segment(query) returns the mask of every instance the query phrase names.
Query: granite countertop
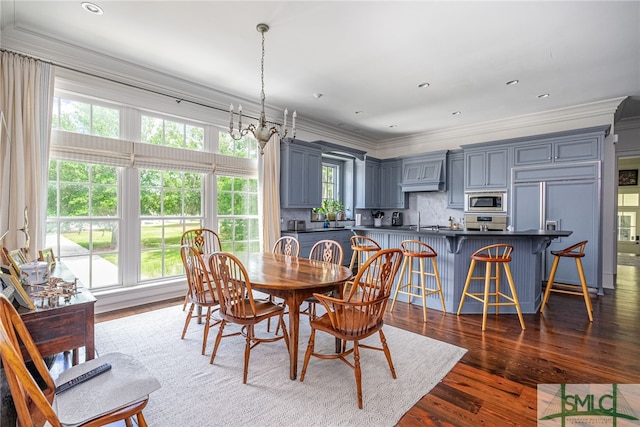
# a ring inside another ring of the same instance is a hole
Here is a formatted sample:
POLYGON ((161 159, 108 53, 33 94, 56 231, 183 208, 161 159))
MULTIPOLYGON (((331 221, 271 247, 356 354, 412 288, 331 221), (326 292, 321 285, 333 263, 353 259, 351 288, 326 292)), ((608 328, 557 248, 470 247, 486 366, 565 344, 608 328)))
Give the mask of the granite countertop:
POLYGON ((447 227, 439 227, 437 230, 430 227, 421 227, 420 230, 416 230, 416 226, 388 226, 374 227, 366 226, 360 226, 346 227, 352 230, 375 231, 382 231, 409 234, 452 236, 474 236, 481 235, 523 237, 543 236, 548 237, 566 237, 572 234, 572 231, 556 230, 552 231, 546 230, 539 230, 535 229, 520 231, 471 231, 462 229, 454 230, 447 227))
POLYGON ((345 230, 350 231, 352 227, 348 227, 342 226, 337 227, 331 226, 332 227, 324 228, 312 228, 304 230, 292 231, 294 230, 282 230, 282 232, 295 233, 309 233, 320 232, 339 231, 343 231, 345 230))

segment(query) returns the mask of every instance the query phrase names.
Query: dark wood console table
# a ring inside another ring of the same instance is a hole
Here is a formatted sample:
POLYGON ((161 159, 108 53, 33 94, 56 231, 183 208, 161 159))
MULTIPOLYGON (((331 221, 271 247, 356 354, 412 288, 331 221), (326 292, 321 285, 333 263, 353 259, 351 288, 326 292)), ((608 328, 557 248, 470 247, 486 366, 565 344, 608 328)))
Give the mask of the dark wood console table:
MULTIPOLYGON (((85 288, 78 286, 79 292, 66 303, 61 296, 58 306, 50 307, 46 304, 42 308, 40 298, 32 298, 37 309, 29 311, 21 308, 19 311, 23 320, 42 356, 47 356, 84 347, 87 361, 95 358, 94 315, 95 297, 85 288)), ((73 365, 78 364, 78 351, 73 352, 73 365)))

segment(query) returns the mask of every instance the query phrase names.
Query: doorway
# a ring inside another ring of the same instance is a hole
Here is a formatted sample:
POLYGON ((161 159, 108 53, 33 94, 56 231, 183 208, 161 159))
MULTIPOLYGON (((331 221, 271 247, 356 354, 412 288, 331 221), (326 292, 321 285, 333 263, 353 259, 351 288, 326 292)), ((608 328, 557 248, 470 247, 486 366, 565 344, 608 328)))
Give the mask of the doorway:
POLYGON ((640 157, 620 157, 618 160, 618 173, 619 175, 617 209, 617 253, 618 259, 617 264, 620 265, 640 267, 640 187, 638 181, 638 172, 640 169, 640 157))

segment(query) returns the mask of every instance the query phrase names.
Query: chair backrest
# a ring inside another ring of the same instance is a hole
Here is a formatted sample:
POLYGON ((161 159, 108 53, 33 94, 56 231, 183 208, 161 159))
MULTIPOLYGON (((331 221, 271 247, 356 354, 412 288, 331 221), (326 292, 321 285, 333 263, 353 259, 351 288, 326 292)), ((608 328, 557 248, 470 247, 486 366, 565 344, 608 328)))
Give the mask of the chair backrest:
POLYGON ((0 355, 14 403, 20 424, 25 426, 36 425, 43 425, 45 420, 54 427, 61 425, 51 405, 53 401, 55 390, 55 384, 32 338, 20 316, 11 303, 4 295, 0 295, 0 355), (20 349, 20 344, 22 344, 33 363, 38 373, 44 382, 44 388, 40 387, 25 365, 25 360, 20 349))
POLYGON ((513 246, 509 244, 495 244, 486 246, 479 249, 472 254, 471 258, 476 260, 486 262, 486 261, 495 262, 511 262, 511 254, 513 250, 513 246))
POLYGON ((427 244, 421 241, 417 240, 405 240, 401 242, 401 247, 405 255, 409 253, 421 255, 426 256, 437 256, 437 254, 433 248, 427 244))
POLYGON ((322 261, 338 265, 342 265, 343 261, 343 250, 341 245, 337 241, 331 240, 319 240, 311 249, 309 257, 310 260, 322 261))
POLYGON ((217 300, 217 294, 215 291, 214 286, 211 282, 207 267, 198 249, 192 246, 184 245, 181 248, 181 256, 187 280, 191 300, 197 303, 205 303, 207 300, 207 295, 210 294, 217 300))
POLYGON ((201 254, 208 254, 220 251, 222 250, 219 236, 215 231, 204 228, 198 229, 186 230, 181 237, 181 245, 187 245, 195 247, 199 252, 201 254))
POLYGON ((298 257, 300 252, 300 246, 299 242, 296 238, 289 236, 283 236, 276 241, 271 252, 275 254, 280 254, 298 257))
POLYGON ((368 237, 361 235, 355 235, 350 237, 351 244, 354 251, 360 250, 369 252, 374 251, 379 251, 381 248, 379 244, 374 240, 368 237))
POLYGON ((383 297, 389 297, 398 270, 403 256, 401 250, 397 248, 380 250, 370 257, 357 273, 346 299, 349 300, 356 298, 364 301, 377 299, 383 297))
POLYGON ((589 242, 585 240, 563 249, 556 252, 551 252, 559 256, 579 258, 584 257, 584 253, 586 245, 589 242))
POLYGON ((256 317, 256 309, 251 286, 246 269, 240 260, 230 253, 218 252, 211 255, 209 259, 209 268, 212 274, 220 301, 220 316, 224 319, 235 321, 239 319, 248 319, 256 317))

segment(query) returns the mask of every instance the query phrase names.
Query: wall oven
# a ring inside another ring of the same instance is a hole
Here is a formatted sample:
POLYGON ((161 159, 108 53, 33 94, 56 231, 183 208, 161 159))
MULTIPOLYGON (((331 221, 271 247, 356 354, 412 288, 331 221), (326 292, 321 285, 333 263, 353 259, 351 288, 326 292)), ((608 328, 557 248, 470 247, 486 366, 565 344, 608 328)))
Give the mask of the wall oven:
POLYGON ((481 213, 502 214, 506 215, 507 211, 507 191, 492 191, 490 192, 465 192, 465 213, 481 213))

